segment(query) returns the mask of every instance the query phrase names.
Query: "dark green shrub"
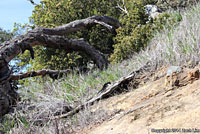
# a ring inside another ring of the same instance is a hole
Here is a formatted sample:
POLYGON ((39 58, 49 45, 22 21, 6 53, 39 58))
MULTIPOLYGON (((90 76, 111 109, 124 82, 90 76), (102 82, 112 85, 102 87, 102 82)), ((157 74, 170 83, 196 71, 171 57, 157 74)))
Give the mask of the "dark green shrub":
POLYGON ((129 14, 125 16, 121 16, 120 18, 120 22, 124 25, 117 30, 117 35, 115 38, 115 44, 113 45, 114 49, 114 53, 111 55, 110 60, 110 61, 114 62, 118 62, 123 60, 124 59, 128 58, 132 53, 137 52, 142 48, 144 48, 147 44, 147 39, 151 37, 150 34, 152 29, 150 28, 151 24, 146 24, 147 20, 148 22, 148 17, 145 13, 144 8, 144 3, 140 2, 137 2, 127 1, 126 5, 128 10, 129 14))

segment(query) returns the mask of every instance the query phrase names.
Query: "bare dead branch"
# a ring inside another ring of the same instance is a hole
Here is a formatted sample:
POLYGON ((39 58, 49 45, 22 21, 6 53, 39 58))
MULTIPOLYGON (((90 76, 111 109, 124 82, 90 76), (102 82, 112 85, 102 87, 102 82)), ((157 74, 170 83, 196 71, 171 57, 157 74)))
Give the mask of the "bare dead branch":
POLYGON ((123 6, 122 8, 118 3, 116 7, 117 8, 123 12, 127 15, 129 15, 129 13, 126 7, 125 2, 126 1, 122 0, 123 6))
POLYGON ((44 77, 45 75, 54 76, 52 75, 57 75, 66 74, 66 75, 70 73, 72 71, 70 70, 40 70, 38 71, 32 71, 24 73, 16 74, 15 75, 13 74, 11 75, 10 80, 18 80, 31 77, 40 76, 44 77))

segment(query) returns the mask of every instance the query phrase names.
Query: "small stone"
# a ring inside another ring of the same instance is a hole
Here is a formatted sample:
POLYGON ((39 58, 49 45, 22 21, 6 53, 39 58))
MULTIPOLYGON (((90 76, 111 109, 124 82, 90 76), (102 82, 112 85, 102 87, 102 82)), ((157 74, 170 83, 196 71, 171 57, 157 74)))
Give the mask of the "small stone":
POLYGON ((173 74, 173 73, 177 73, 181 72, 182 68, 179 66, 171 66, 168 68, 167 75, 168 76, 169 76, 173 74))

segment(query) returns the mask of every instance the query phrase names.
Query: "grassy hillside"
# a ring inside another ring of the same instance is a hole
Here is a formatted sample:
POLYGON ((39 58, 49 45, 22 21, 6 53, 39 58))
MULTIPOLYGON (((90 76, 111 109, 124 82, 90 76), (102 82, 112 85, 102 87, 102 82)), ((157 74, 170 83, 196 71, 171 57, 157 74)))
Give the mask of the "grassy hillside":
MULTIPOLYGON (((166 25, 162 31, 156 34, 146 49, 141 51, 137 54, 133 55, 130 59, 114 65, 110 65, 108 69, 103 71, 96 70, 88 73, 89 74, 72 74, 60 80, 57 80, 53 82, 50 80, 46 80, 40 83, 32 82, 29 86, 19 89, 19 91, 23 97, 22 96, 22 101, 16 111, 12 114, 5 116, 3 120, 2 129, 10 133, 55 133, 58 124, 60 130, 63 130, 66 134, 68 128, 75 125, 76 129, 82 127, 90 123, 100 119, 106 118, 106 111, 100 111, 96 113, 89 112, 87 107, 85 111, 81 112, 73 117, 66 119, 55 121, 49 120, 54 112, 56 112, 51 109, 53 105, 60 105, 60 108, 62 108, 62 104, 66 103, 70 103, 70 105, 76 105, 81 103, 85 101, 101 89, 103 84, 107 82, 113 82, 139 68, 145 65, 146 62, 150 62, 152 68, 156 68, 166 64, 175 65, 183 65, 189 64, 193 65, 198 64, 199 59, 200 55, 199 48, 200 50, 200 26, 200 5, 196 5, 191 9, 186 10, 188 11, 180 11, 182 16, 182 20, 179 24, 175 25, 166 25), (41 116, 45 117, 44 120, 47 122, 42 126, 35 125, 35 121, 38 119, 41 119, 41 116), (31 106, 35 108, 31 111, 31 106), (48 115, 50 116, 45 116, 43 115, 48 115)), ((177 12, 169 12, 175 16, 179 13, 177 12)))

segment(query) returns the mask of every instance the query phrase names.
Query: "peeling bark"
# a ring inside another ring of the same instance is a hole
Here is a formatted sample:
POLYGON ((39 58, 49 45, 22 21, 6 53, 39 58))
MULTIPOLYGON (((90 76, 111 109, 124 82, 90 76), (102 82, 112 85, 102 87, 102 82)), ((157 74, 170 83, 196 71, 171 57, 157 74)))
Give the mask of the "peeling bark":
POLYGON ((34 58, 34 52, 32 47, 38 45, 51 48, 58 49, 62 49, 67 52, 72 51, 80 51, 86 53, 90 57, 91 57, 95 64, 101 69, 107 68, 109 62, 102 54, 86 41, 83 39, 72 39, 66 38, 63 36, 71 33, 82 30, 86 30, 97 24, 104 26, 112 32, 121 25, 117 20, 107 16, 93 16, 88 18, 71 22, 62 26, 59 26, 55 28, 47 28, 39 27, 32 30, 23 35, 17 37, 9 41, 5 42, 0 45, 0 116, 5 114, 8 110, 10 106, 9 101, 9 92, 13 92, 10 86, 9 80, 14 79, 18 79, 28 77, 34 77, 33 73, 36 75, 42 74, 46 71, 28 73, 23 75, 19 75, 17 76, 11 75, 12 73, 11 69, 9 68, 8 63, 19 54, 24 52, 25 50, 29 50, 32 58, 34 58))

